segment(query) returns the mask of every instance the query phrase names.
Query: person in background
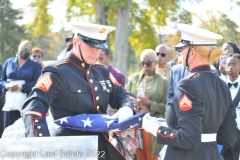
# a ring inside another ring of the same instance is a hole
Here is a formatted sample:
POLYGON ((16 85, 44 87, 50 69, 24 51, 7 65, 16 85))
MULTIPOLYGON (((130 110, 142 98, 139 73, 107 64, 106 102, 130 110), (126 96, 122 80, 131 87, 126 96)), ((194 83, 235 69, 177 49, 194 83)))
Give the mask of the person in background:
MULTIPOLYGON (((46 137, 50 136, 49 129, 46 122, 46 113, 50 107, 52 116, 54 120, 69 116, 73 116, 81 114, 105 114, 109 103, 114 109, 118 109, 118 112, 112 116, 109 116, 109 119, 118 119, 119 124, 120 123, 132 116, 137 110, 137 104, 135 99, 131 93, 127 92, 125 88, 117 82, 117 81, 109 71, 108 67, 102 64, 96 63, 103 48, 106 48, 107 38, 108 33, 116 29, 115 27, 84 22, 72 23, 74 27, 73 49, 69 53, 66 58, 62 59, 43 68, 42 74, 23 106, 22 111, 22 116, 26 130, 27 137, 46 137)), ((125 160, 125 155, 111 144, 108 138, 107 132, 97 132, 83 131, 66 128, 58 128, 54 135, 57 136, 84 136, 93 135, 98 136, 98 150, 105 153, 100 160, 125 160)), ((83 122, 87 124, 89 122, 83 122)))
POLYGON ((71 50, 73 47, 73 43, 72 42, 74 35, 73 33, 71 34, 65 39, 66 45, 66 52, 72 51, 71 50))
POLYGON ((175 65, 183 63, 182 62, 181 55, 182 47, 175 47, 175 58, 168 62, 168 64, 171 68, 172 67, 175 65))
POLYGON ((240 126, 240 83, 240 78, 239 74, 240 70, 240 54, 234 53, 236 54, 232 54, 228 55, 227 61, 226 64, 226 70, 228 77, 228 78, 226 81, 231 93, 231 97, 234 105, 234 108, 236 108, 236 118, 237 126, 238 130, 235 143, 232 147, 227 146, 223 146, 221 153, 222 157, 223 155, 224 160, 239 160, 240 146, 240 130, 239 132, 240 126))
POLYGON ((219 62, 216 66, 218 68, 220 77, 222 79, 223 79, 225 82, 228 77, 227 73, 225 69, 226 67, 226 63, 227 55, 231 54, 236 53, 240 54, 239 48, 237 46, 234 42, 228 41, 224 43, 223 42, 222 48, 224 52, 224 54, 220 57, 219 62))
MULTIPOLYGON (((20 43, 18 47, 17 56, 12 58, 7 59, 4 64, 1 76, 0 84, 2 88, 2 95, 5 95, 6 91, 9 90, 13 92, 18 91, 20 91, 27 94, 28 95, 34 86, 36 84, 37 80, 41 74, 41 69, 42 71, 41 65, 37 62, 34 61, 29 58, 32 46, 30 41, 26 40, 25 40, 20 43), (19 81, 17 80, 22 80, 26 82, 24 83, 26 84, 21 85, 10 81, 19 81)), ((19 111, 4 111, 4 124, 3 128, 5 129, 8 126, 12 124, 18 119, 21 117, 19 111)))
MULTIPOLYGON (((5 99, 4 101, 4 96, 5 95, 1 94, 2 90, 0 87, 0 138, 2 134, 4 129, 3 130, 4 120, 4 111, 2 111, 2 109, 4 105, 5 99)), ((0 76, 2 72, 2 66, 0 63, 0 76)))
POLYGON ((43 53, 42 49, 36 47, 34 48, 33 48, 31 52, 30 59, 36 61, 41 64, 41 65, 43 69, 44 65, 42 61, 43 59, 44 54, 43 53))
MULTIPOLYGON (((98 59, 98 63, 104 64, 104 65, 108 66, 109 70, 109 71, 120 84, 124 87, 125 87, 125 77, 123 73, 117 69, 115 68, 110 64, 111 58, 110 52, 108 48, 102 50, 98 59)), ((107 109, 107 114, 113 114, 117 112, 118 111, 114 109, 109 105, 107 109)))
POLYGON ((66 39, 65 38, 66 46, 59 54, 57 58, 57 60, 62 59, 66 57, 67 57, 67 53, 72 50, 73 46, 72 40, 74 36, 74 33, 70 34, 66 39))
MULTIPOLYGON (((157 56, 153 49, 144 49, 140 56, 140 65, 142 69, 139 73, 134 73, 126 86, 126 89, 135 95, 139 103, 139 111, 146 111, 150 112, 153 117, 160 117, 165 118, 165 110, 166 98, 169 82, 167 78, 162 76, 156 72, 155 68, 157 63, 157 56)), ((158 154, 161 149, 163 145, 157 143, 157 138, 146 132, 140 129, 141 130, 137 130, 136 136, 139 142, 143 140, 143 145, 140 145, 137 149, 138 160, 158 160, 158 154)))
POLYGON ((217 39, 222 39, 221 35, 212 32, 204 29, 185 24, 178 24, 177 27, 181 32, 181 41, 176 47, 183 47, 182 54, 183 65, 187 67, 191 73, 185 78, 180 81, 177 85, 172 102, 166 109, 166 118, 168 127, 160 126, 158 120, 154 117, 152 117, 147 113, 143 118, 142 128, 151 133, 157 138, 158 143, 164 144, 168 144, 164 160, 204 160, 219 160, 220 156, 218 151, 217 144, 220 144, 231 147, 235 143, 236 131, 235 119, 233 115, 235 108, 233 107, 229 89, 223 81, 210 70, 210 62, 218 60, 222 53, 221 49, 217 47, 217 39))
POLYGON ((164 44, 161 44, 157 46, 155 50, 157 57, 157 61, 156 72, 165 77, 169 80, 170 78, 170 69, 171 69, 167 62, 170 58, 170 51, 169 47, 164 44))
POLYGON ((110 52, 108 48, 105 49, 104 48, 100 54, 99 59, 98 57, 98 62, 105 65, 109 67, 109 71, 122 86, 125 87, 125 77, 123 73, 117 69, 115 68, 110 64, 111 58, 110 52))

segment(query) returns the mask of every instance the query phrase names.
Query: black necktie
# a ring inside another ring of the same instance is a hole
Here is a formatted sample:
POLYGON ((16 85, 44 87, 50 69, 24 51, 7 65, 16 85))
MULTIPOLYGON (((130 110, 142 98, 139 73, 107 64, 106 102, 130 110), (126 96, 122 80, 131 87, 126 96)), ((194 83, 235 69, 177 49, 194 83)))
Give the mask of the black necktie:
POLYGON ((238 85, 238 82, 234 83, 228 83, 228 85, 229 88, 233 85, 236 89, 238 85))

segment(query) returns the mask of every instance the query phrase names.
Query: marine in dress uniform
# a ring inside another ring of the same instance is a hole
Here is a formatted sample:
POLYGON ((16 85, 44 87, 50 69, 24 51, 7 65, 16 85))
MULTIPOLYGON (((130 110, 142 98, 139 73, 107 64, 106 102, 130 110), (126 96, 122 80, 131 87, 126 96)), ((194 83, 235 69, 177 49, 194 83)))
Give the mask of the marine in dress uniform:
POLYGON ((143 119, 143 128, 154 135, 158 138, 158 143, 166 144, 168 145, 165 157, 165 160, 219 160, 220 158, 217 147, 217 143, 229 146, 234 144, 236 133, 236 126, 233 106, 229 90, 222 80, 215 74, 211 72, 209 61, 218 59, 222 51, 213 46, 217 44, 216 40, 222 38, 222 36, 206 30, 185 24, 178 24, 177 28, 181 31, 182 41, 176 46, 183 47, 182 55, 183 63, 192 72, 185 78, 181 80, 177 85, 173 100, 166 109, 166 118, 168 127, 160 126, 159 125, 157 120, 149 115, 145 115, 143 119))
MULTIPOLYGON (((82 22, 77 24, 73 24, 75 27, 75 37, 73 40, 73 49, 71 54, 66 58, 58 61, 44 68, 41 75, 23 107, 22 111, 22 115, 28 137, 37 137, 50 136, 46 121, 45 114, 48 110, 50 105, 51 112, 54 120, 65 117, 81 114, 93 114, 106 113, 108 103, 115 109, 119 109, 117 116, 118 119, 123 121, 133 115, 133 114, 137 109, 137 105, 136 101, 131 94, 124 89, 115 79, 111 74, 106 66, 94 63, 97 60, 102 48, 106 47, 107 34, 116 29, 113 27, 82 22)), ((108 141, 108 137, 106 133, 80 131, 64 128, 59 128, 54 135, 59 136, 98 135, 98 150, 107 153, 101 157, 98 158, 102 160, 113 160, 111 159, 122 160, 126 158, 108 141)))

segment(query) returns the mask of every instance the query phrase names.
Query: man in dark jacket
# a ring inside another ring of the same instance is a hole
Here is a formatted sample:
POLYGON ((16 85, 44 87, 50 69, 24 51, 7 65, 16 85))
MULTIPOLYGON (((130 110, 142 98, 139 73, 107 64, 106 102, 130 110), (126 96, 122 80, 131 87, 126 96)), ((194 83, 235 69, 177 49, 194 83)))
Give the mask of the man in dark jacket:
MULTIPOLYGON (((0 96, 1 94, 0 99, 0 139, 3 132, 4 128, 3 130, 4 118, 4 111, 3 113, 2 109, 4 105, 4 101, 5 103, 4 99, 4 95, 2 95, 2 89, 0 89, 0 96)), ((0 63, 0 76, 2 72, 2 66, 0 63)))

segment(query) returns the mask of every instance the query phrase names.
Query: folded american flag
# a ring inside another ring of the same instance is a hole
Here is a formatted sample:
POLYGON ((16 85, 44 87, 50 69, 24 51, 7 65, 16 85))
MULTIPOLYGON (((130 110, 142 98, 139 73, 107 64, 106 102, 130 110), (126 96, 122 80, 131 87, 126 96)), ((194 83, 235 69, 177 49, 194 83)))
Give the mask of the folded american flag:
POLYGON ((68 128, 76 130, 87 131, 97 132, 116 131, 121 131, 129 129, 140 128, 142 127, 142 119, 144 115, 149 112, 139 112, 139 113, 135 115, 120 123, 118 123, 118 119, 112 120, 113 119, 108 119, 109 115, 105 114, 83 114, 74 116, 66 117, 56 120, 55 121, 56 124, 64 128, 68 128))

